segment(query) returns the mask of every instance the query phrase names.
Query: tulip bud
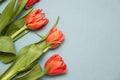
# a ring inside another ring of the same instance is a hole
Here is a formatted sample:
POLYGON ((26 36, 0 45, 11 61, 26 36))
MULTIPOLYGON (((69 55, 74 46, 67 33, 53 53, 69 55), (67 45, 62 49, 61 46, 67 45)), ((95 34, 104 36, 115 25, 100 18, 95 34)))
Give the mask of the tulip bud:
POLYGON ((29 8, 32 6, 36 3, 40 1, 41 0, 28 0, 26 6, 24 7, 29 8))
POLYGON ((62 59, 62 57, 60 55, 56 54, 54 55, 48 59, 44 66, 46 70, 48 67, 47 74, 50 75, 56 75, 63 74, 67 72, 67 68, 66 65, 62 59))
MULTIPOLYGON (((25 6, 26 10, 27 9, 31 7, 36 3, 40 1, 41 0, 28 0, 25 6)), ((21 1, 23 0, 18 0, 21 1)))
POLYGON ((63 33, 55 27, 53 27, 47 37, 46 40, 47 43, 53 43, 49 45, 53 48, 59 47, 57 46, 61 45, 59 44, 63 42, 64 38, 65 38, 63 33))
POLYGON ((33 30, 37 30, 43 28, 49 21, 46 17, 45 19, 45 14, 41 12, 43 11, 41 10, 37 9, 39 10, 35 10, 30 13, 26 18, 26 25, 27 25, 29 29, 33 30))

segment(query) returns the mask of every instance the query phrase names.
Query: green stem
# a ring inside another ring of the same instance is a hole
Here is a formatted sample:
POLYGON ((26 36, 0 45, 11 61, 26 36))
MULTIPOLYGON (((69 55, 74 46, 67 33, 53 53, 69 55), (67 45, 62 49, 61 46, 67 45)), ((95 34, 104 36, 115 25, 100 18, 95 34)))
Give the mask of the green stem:
POLYGON ((53 27, 56 27, 59 22, 60 18, 59 15, 53 27))
POLYGON ((47 47, 43 50, 43 53, 47 52, 51 47, 49 46, 47 47))
POLYGON ((19 60, 19 61, 13 63, 0 77, 0 80, 10 80, 21 71, 25 70, 24 69, 24 66, 22 65, 24 62, 24 57, 21 57, 19 60))
POLYGON ((14 75, 15 77, 16 73, 18 73, 16 69, 15 71, 15 68, 12 66, 10 67, 0 76, 0 80, 10 80, 14 75))
POLYGON ((43 39, 45 38, 45 37, 41 35, 36 32, 34 32, 37 36, 43 39))
POLYGON ((24 26, 12 35, 11 38, 14 39, 16 37, 22 32, 26 29, 27 29, 27 26, 25 24, 24 26))

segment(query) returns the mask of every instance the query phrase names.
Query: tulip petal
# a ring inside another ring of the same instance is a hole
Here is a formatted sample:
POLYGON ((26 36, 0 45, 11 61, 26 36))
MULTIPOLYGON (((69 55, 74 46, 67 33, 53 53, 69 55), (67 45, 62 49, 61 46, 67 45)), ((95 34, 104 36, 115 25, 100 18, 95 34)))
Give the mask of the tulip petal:
POLYGON ((45 67, 46 69, 49 65, 48 72, 48 74, 51 75, 55 75, 62 74, 67 72, 67 68, 66 65, 62 59, 62 57, 57 54, 54 55, 48 59, 46 63, 45 62, 45 67))
POLYGON ((43 11, 39 9, 37 10, 35 10, 30 13, 26 18, 26 25, 27 25, 29 29, 36 30, 43 28, 49 21, 46 17, 45 19, 45 14, 41 12, 43 11))

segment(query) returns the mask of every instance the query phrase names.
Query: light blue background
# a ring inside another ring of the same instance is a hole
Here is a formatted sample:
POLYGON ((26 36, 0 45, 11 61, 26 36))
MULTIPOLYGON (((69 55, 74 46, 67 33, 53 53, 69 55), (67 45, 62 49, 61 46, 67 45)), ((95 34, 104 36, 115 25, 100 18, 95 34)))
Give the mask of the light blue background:
MULTIPOLYGON (((57 27, 61 30, 62 30, 66 37, 65 41, 64 42, 60 47, 55 50, 52 50, 48 51, 46 55, 40 59, 40 62, 42 66, 43 66, 45 62, 49 57, 55 53, 59 53, 63 58, 65 61, 67 65, 68 70, 67 74, 59 76, 52 77, 48 76, 44 76, 41 80, 120 80, 120 0, 40 0, 42 1, 33 7, 43 9, 44 12, 49 19, 50 21, 48 25, 43 29, 39 31, 37 31, 41 34, 46 34, 52 26, 56 20, 57 16, 60 16, 60 21, 57 27)), ((18 51, 24 46, 35 42, 41 40, 33 33, 31 32, 25 36, 17 41, 15 43, 16 51, 18 51)), ((3 73, 7 67, 10 65, 4 65, 0 62, 0 73, 3 73)), ((0 7, 1 11, 2 11, 5 4, 1 6, 0 7)))

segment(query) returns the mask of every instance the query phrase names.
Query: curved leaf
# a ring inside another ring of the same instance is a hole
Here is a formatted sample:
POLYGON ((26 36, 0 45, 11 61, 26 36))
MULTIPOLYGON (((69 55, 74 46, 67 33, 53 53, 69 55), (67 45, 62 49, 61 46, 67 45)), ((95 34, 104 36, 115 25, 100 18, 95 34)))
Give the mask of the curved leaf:
POLYGON ((1 36, 0 39, 0 60, 4 63, 8 63, 12 61, 15 57, 16 55, 15 54, 13 41, 10 37, 6 36, 1 36))
POLYGON ((25 70, 34 62, 44 53, 44 48, 45 50, 47 46, 46 45, 42 45, 40 44, 42 44, 47 41, 43 41, 42 43, 41 41, 39 45, 41 45, 41 47, 43 48, 38 47, 36 44, 32 44, 24 47, 19 51, 17 56, 14 61, 14 64, 12 65, 16 66, 17 69, 18 67, 19 71, 25 70))
POLYGON ((15 80, 36 80, 40 77, 36 76, 39 75, 42 71, 42 69, 40 65, 39 64, 38 62, 35 66, 34 64, 34 66, 31 70, 24 74, 16 78, 15 80))
MULTIPOLYGON (((11 36, 16 32, 22 27, 24 26, 25 22, 25 17, 33 10, 31 9, 27 11, 22 15, 22 17, 13 23, 9 24, 2 32, 2 35, 11 36)), ((14 39, 14 41, 18 39, 23 36, 29 32, 29 30, 24 30, 23 32, 14 39)))
POLYGON ((15 19, 23 9, 27 1, 27 0, 18 1, 14 0, 11 0, 4 10, 3 11, 0 17, 0 23, 1 21, 0 29, 0 33, 1 33, 3 29, 15 19))
POLYGON ((2 32, 2 31, 9 22, 9 19, 10 21, 12 14, 13 16, 14 10, 14 6, 16 2, 16 0, 11 0, 2 13, 0 17, 0 24, 1 22, 0 28, 0 32, 2 32))

